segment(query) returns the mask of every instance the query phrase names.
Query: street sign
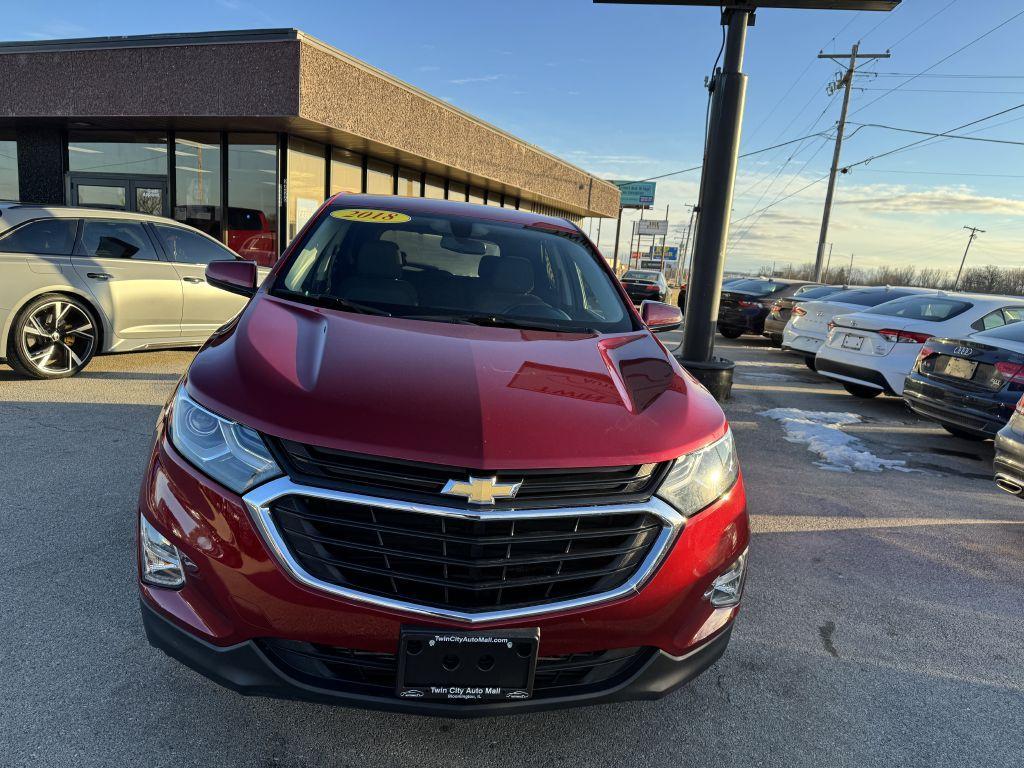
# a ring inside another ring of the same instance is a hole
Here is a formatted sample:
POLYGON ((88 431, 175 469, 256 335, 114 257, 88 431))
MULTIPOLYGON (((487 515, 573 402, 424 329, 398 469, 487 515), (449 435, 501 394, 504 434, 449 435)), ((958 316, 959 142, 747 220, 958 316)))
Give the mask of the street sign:
POLYGON ((620 190, 621 197, 620 206, 624 208, 649 208, 654 204, 656 182, 612 181, 620 190))
POLYGON ((637 233, 641 236, 656 236, 667 235, 668 229, 668 220, 651 220, 642 220, 637 222, 637 233))
POLYGON ((676 262, 678 258, 678 248, 675 246, 671 246, 665 247, 657 246, 650 249, 651 258, 661 260, 659 259, 664 259, 664 261, 672 263, 676 262))

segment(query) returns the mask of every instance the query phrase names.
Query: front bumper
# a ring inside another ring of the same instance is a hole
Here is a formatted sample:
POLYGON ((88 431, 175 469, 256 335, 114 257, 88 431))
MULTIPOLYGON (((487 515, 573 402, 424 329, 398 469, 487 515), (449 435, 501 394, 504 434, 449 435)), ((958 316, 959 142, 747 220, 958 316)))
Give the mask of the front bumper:
POLYGON ((661 698, 699 675, 722 656, 730 639, 733 624, 728 624, 715 636, 687 654, 677 657, 659 650, 650 655, 639 669, 603 690, 587 690, 566 696, 546 696, 523 701, 459 704, 415 700, 321 687, 297 679, 284 672, 252 639, 223 648, 204 641, 181 629, 143 601, 141 606, 144 629, 151 645, 221 685, 242 694, 309 701, 353 707, 454 718, 478 717, 539 711, 631 700, 651 700, 661 698))
MULTIPOLYGON (((300 684, 268 665, 258 646, 263 641, 294 641, 370 653, 395 654, 401 627, 412 625, 466 630, 465 622, 360 601, 326 592, 295 579, 281 564, 244 502, 189 466, 164 439, 159 427, 153 455, 140 493, 139 510, 153 526, 174 543, 190 561, 185 586, 176 591, 139 584, 144 605, 186 640, 171 640, 178 635, 146 619, 152 643, 225 685, 249 693, 307 698, 406 711, 448 713, 446 709, 398 699, 394 694, 367 697, 300 684)), ((602 603, 486 623, 482 628, 539 627, 541 634, 540 656, 551 657, 630 648, 654 649, 650 671, 582 695, 494 705, 475 705, 449 713, 455 715, 547 708, 662 695, 701 671, 720 654, 739 607, 714 608, 703 596, 715 578, 723 573, 749 545, 749 530, 742 479, 725 496, 686 522, 654 573, 634 591, 602 603)))

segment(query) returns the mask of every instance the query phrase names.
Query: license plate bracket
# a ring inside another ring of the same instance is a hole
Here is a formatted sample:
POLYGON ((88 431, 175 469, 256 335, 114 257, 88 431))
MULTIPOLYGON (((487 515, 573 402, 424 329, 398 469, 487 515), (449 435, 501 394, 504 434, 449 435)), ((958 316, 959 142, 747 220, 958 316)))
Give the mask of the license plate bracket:
POLYGON ((864 337, 850 334, 846 334, 843 339, 842 344, 842 348, 856 351, 861 349, 865 340, 864 337))
POLYGON ((945 364, 944 373, 948 376, 964 380, 968 380, 972 379, 978 366, 977 362, 961 358, 953 357, 949 357, 945 364))
POLYGON ((537 662, 540 628, 511 629, 488 631, 454 631, 426 628, 401 628, 399 645, 399 666, 396 693, 400 698, 441 700, 454 703, 520 700, 531 698, 537 662))

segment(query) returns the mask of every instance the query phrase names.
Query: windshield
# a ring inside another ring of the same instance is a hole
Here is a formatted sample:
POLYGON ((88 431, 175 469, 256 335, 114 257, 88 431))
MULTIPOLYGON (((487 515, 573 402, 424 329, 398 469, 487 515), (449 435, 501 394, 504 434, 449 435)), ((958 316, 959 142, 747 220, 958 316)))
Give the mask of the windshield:
POLYGON ((811 300, 823 298, 839 292, 844 289, 833 286, 807 286, 797 291, 795 296, 802 300, 811 300))
POLYGON ((865 311, 865 314, 877 314, 917 320, 942 321, 953 318, 973 306, 968 302, 934 296, 910 296, 884 303, 865 311))
POLYGON ((855 289, 844 291, 829 296, 830 301, 850 304, 871 307, 909 295, 913 295, 916 291, 910 290, 879 288, 868 288, 864 289, 855 289))
POLYGON ((765 280, 750 279, 732 283, 728 286, 728 290, 762 296, 766 296, 782 290, 788 286, 788 284, 776 283, 765 280))
POLYGON ((650 271, 629 270, 623 276, 622 280, 635 280, 653 282, 657 282, 659 273, 650 271))
POLYGON ((624 332, 636 329, 616 287, 581 237, 515 224, 455 215, 426 215, 338 208, 323 214, 281 272, 272 291, 274 295, 340 310, 444 322, 471 323, 570 332, 624 332))

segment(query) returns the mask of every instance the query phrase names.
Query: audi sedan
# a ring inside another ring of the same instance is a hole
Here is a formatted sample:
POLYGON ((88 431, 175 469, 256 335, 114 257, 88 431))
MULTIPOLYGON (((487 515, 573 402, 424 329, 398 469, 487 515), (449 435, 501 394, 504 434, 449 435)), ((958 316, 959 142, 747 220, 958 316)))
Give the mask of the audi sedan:
POLYGON ((237 255, 219 242, 197 230, 165 218, 141 214, 82 208, 0 204, 0 357, 22 376, 40 379, 62 378, 78 374, 96 354, 199 345, 244 306, 245 300, 208 286, 203 272, 209 262, 239 259, 237 255))

